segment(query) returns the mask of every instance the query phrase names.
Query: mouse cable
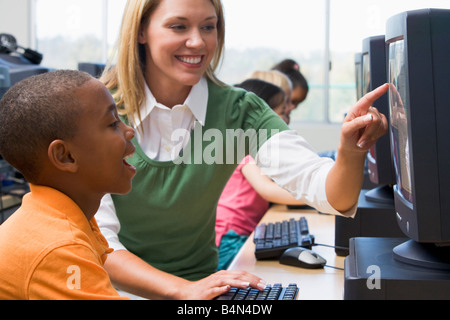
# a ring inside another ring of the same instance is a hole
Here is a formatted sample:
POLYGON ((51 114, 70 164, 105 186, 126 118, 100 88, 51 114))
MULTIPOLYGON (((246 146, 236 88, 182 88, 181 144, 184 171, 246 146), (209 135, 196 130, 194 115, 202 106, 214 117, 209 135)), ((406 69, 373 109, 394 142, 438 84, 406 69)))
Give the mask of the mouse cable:
POLYGON ((345 271, 345 269, 344 268, 328 265, 324 265, 324 267, 332 268, 335 269, 345 271))
POLYGON ((326 244, 314 243, 313 246, 322 246, 332 248, 343 250, 347 250, 348 252, 349 248, 348 247, 336 246, 328 245, 326 244))
MULTIPOLYGON (((322 246, 332 248, 343 250, 349 250, 349 248, 345 247, 337 246, 327 245, 325 244, 315 243, 314 246, 322 246)), ((324 265, 324 267, 327 267, 339 270, 343 270, 344 271, 346 269, 338 267, 329 265, 324 265)))

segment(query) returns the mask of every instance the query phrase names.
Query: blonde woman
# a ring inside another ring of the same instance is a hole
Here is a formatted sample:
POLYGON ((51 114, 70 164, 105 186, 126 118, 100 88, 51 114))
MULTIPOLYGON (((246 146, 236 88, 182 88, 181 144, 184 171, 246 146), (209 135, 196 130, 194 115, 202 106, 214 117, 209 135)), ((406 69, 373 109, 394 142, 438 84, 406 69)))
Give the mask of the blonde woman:
POLYGON ((263 280, 246 272, 221 271, 215 274, 218 260, 214 234, 216 204, 227 181, 245 155, 251 151, 259 165, 268 175, 301 200, 314 206, 325 212, 348 215, 354 214, 363 175, 364 157, 369 147, 387 130, 386 119, 374 109, 369 109, 370 104, 388 89, 383 87, 368 96, 349 111, 349 115, 343 127, 338 162, 320 158, 257 96, 221 83, 214 74, 220 62, 224 47, 225 22, 220 0, 129 0, 125 9, 114 67, 108 69, 102 80, 113 93, 125 121, 136 129, 136 153, 128 162, 138 168, 130 194, 124 197, 106 196, 97 215, 101 230, 115 251, 109 257, 105 265, 113 282, 121 289, 143 297, 155 299, 210 299, 229 290, 230 286, 264 288, 263 280), (254 135, 248 140, 246 134, 254 135))

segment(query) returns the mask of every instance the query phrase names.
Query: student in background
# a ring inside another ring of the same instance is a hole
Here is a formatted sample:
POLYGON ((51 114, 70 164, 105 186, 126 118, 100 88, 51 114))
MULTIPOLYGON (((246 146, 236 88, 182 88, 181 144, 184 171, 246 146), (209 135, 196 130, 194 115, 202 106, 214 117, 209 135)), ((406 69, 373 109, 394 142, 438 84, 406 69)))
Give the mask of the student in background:
MULTIPOLYGON (((289 59, 285 59, 273 67, 272 70, 278 71, 282 73, 288 77, 292 85, 291 96, 291 103, 287 105, 283 118, 289 125, 291 120, 290 117, 291 112, 297 108, 306 98, 309 92, 309 87, 308 83, 306 79, 301 72, 299 64, 295 60, 289 59)), ((324 157, 329 157, 334 160, 336 160, 336 150, 325 151, 319 152, 319 156, 324 157)))
POLYGON ((291 102, 286 109, 285 114, 288 125, 290 122, 290 114, 293 110, 297 108, 299 104, 303 102, 306 98, 308 94, 309 90, 309 86, 307 81, 303 74, 301 73, 299 64, 295 61, 291 59, 285 59, 273 67, 272 70, 276 70, 281 72, 287 76, 290 80, 292 84, 291 102))
MULTIPOLYGON (((248 79, 239 84, 235 85, 235 87, 244 89, 249 92, 255 93, 259 97, 264 100, 273 111, 280 116, 284 115, 287 104, 286 94, 281 87, 269 82, 259 79, 256 78, 252 79, 248 79)), ((286 81, 287 87, 289 85, 286 81)))
MULTIPOLYGON (((126 292, 152 299, 210 299, 229 290, 230 286, 262 288, 261 279, 244 271, 217 271, 218 260, 215 233, 216 211, 218 200, 230 176, 246 154, 228 162, 228 151, 222 153, 217 149, 216 156, 221 158, 211 162, 205 156, 211 144, 211 132, 227 147, 226 135, 230 131, 240 133, 249 131, 266 134, 254 154, 258 166, 273 180, 291 192, 299 201, 303 201, 323 212, 351 216, 355 213, 363 175, 364 159, 368 149, 387 131, 387 119, 369 105, 388 90, 382 87, 369 94, 349 111, 348 116, 342 127, 338 162, 318 157, 308 144, 257 96, 222 83, 215 74, 224 50, 225 27, 222 3, 218 0, 129 0, 125 9, 116 56, 110 58, 114 66, 107 68, 102 80, 113 93, 124 120, 136 129, 136 153, 129 161, 138 168, 131 193, 123 196, 106 195, 97 216, 102 232, 115 250, 109 257, 105 265, 114 284, 126 292)), ((244 154, 250 148, 243 148, 244 154)))
POLYGON ((125 194, 131 190, 131 181, 137 170, 124 160, 136 150, 131 142, 135 131, 120 121, 113 98, 103 84, 87 74, 76 71, 55 71, 23 80, 9 90, 0 102, 0 152, 7 161, 21 172, 31 185, 31 193, 25 195, 21 206, 0 228, 0 300, 122 299, 112 285, 103 264, 112 250, 100 232, 94 216, 105 193, 125 194))
POLYGON ((248 79, 259 79, 270 83, 280 88, 284 91, 285 95, 286 103, 286 107, 284 113, 280 116, 288 125, 290 121, 288 115, 287 110, 291 110, 295 108, 292 104, 292 99, 293 85, 289 78, 286 75, 279 71, 275 70, 266 71, 262 71, 258 70, 251 73, 248 77, 248 79))
MULTIPOLYGON (((219 249, 219 270, 227 269, 232 260, 268 209, 270 203, 276 203, 290 205, 301 205, 305 203, 295 199, 290 193, 280 187, 272 180, 264 174, 256 164, 255 160, 249 155, 241 162, 232 175, 220 197, 217 209, 216 228, 216 244, 219 249)), ((249 79, 235 86, 254 93, 264 100, 275 113, 282 117, 287 105, 284 91, 279 87, 267 82, 257 79, 249 79)))

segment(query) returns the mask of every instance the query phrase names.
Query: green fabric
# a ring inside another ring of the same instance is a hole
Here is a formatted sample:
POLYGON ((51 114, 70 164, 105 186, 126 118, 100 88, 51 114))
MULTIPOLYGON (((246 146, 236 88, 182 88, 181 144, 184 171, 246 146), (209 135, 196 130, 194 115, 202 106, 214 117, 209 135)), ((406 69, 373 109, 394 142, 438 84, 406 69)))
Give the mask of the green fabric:
MULTIPOLYGON (((243 156, 237 156, 236 143, 234 150, 227 150, 225 141, 222 150, 210 147, 215 138, 208 141, 202 135, 210 129, 214 132, 220 131, 225 140, 227 129, 277 129, 281 131, 288 129, 287 125, 260 99, 254 95, 232 87, 221 87, 209 82, 209 96, 205 126, 196 125, 191 135, 191 144, 180 158, 173 162, 157 162, 148 158, 134 139, 136 153, 128 162, 137 167, 138 171, 133 181, 132 191, 127 195, 122 196, 116 195, 112 196, 121 226, 119 238, 126 248, 156 268, 190 280, 198 280, 216 271, 218 263, 218 255, 215 243, 215 223, 217 202, 226 183, 243 156), (220 160, 208 165, 199 157, 194 148, 221 159, 224 164, 218 164, 220 160), (226 161, 226 155, 232 151, 235 156, 234 162, 226 161)), ((268 131, 268 137, 276 132, 268 131)))

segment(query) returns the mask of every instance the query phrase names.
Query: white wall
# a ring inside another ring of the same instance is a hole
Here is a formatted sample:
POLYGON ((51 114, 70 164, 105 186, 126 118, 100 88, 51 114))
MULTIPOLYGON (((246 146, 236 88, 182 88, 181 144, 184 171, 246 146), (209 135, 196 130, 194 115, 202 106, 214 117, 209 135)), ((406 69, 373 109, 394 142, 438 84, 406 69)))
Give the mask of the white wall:
POLYGON ((0 0, 0 33, 8 33, 13 35, 17 40, 18 44, 24 47, 31 48, 33 44, 32 38, 30 6, 30 0, 0 0))

